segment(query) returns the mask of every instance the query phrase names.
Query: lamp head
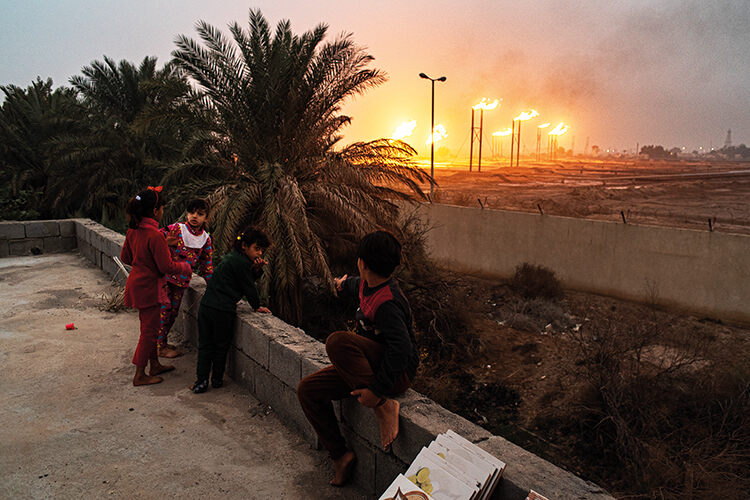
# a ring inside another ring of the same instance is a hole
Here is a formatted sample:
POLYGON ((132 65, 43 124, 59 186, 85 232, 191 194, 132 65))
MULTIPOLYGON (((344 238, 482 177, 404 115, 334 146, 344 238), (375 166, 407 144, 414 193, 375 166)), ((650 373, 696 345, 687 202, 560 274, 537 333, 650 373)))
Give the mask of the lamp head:
POLYGON ((431 79, 424 73, 420 73, 419 76, 424 79, 431 79))
POLYGON ((444 82, 446 81, 446 77, 444 76, 443 76, 439 78, 438 77, 437 81, 444 82))

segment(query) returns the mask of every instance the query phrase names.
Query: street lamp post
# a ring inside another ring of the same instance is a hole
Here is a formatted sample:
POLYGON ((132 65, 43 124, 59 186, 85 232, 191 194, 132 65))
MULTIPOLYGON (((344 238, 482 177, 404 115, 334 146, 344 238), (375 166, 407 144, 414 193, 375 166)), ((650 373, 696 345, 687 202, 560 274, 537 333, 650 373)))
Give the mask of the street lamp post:
POLYGON ((424 73, 419 73, 420 78, 431 80, 431 126, 430 133, 431 155, 431 176, 432 180, 430 186, 430 201, 432 202, 434 182, 434 85, 435 81, 445 82, 447 77, 443 76, 435 79, 431 78, 424 73))

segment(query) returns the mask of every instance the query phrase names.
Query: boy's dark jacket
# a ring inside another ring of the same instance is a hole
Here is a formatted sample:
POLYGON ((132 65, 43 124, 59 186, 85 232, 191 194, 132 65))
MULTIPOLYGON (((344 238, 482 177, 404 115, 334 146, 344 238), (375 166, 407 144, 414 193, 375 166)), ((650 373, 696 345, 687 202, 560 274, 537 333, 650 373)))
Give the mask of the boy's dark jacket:
POLYGON ((412 316, 410 307, 396 280, 392 278, 372 289, 359 277, 350 277, 342 283, 342 294, 359 295, 359 307, 356 313, 357 333, 384 345, 385 350, 382 363, 375 375, 375 380, 369 387, 377 396, 388 395, 396 383, 398 375, 405 371, 410 381, 415 378, 419 360, 412 324, 412 316))
POLYGON ((262 274, 262 269, 256 271, 250 258, 235 249, 222 258, 220 264, 215 268, 213 276, 207 285, 201 304, 221 311, 234 312, 238 301, 244 296, 253 309, 260 307, 260 299, 254 283, 262 274))

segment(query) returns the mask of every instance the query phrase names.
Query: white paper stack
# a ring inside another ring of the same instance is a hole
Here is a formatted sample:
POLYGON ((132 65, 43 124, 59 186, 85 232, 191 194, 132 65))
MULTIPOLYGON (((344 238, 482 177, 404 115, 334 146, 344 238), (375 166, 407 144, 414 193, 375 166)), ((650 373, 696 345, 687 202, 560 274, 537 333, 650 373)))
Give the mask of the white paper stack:
POLYGON ((526 498, 526 500, 548 500, 547 498, 538 493, 533 490, 530 490, 526 498))
POLYGON ((399 474, 392 484, 388 488, 378 500, 433 500, 433 497, 432 497, 406 478, 403 474, 399 474))
POLYGON ((393 494, 398 487, 404 493, 404 488, 399 486, 402 482, 401 477, 405 476, 410 482, 435 500, 482 500, 489 499, 502 475, 505 467, 504 463, 451 430, 446 433, 441 434, 427 447, 423 447, 403 476, 399 476, 380 498, 382 500, 394 498, 393 494))

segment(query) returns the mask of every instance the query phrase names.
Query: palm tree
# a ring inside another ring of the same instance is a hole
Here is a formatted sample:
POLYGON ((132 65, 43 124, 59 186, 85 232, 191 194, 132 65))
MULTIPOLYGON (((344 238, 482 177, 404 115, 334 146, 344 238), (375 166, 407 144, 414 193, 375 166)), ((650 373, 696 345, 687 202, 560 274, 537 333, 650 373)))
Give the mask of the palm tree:
POLYGON ((106 223, 109 218, 113 218, 112 224, 122 223, 122 209, 128 197, 146 185, 158 183, 163 174, 166 164, 178 161, 182 153, 184 136, 192 135, 181 128, 181 122, 158 119, 166 115, 163 111, 179 108, 181 102, 188 99, 191 90, 185 78, 170 64, 158 70, 155 57, 145 57, 138 66, 124 60, 118 63, 105 56, 103 61, 96 61, 82 69, 82 75, 71 77, 70 82, 80 95, 88 111, 89 133, 83 138, 66 141, 60 159, 65 165, 51 191, 57 206, 68 206, 68 210, 80 209, 83 213, 106 223))
POLYGON ((415 151, 403 142, 384 139, 334 149, 351 118, 340 113, 344 100, 385 82, 384 73, 367 67, 373 58, 354 43, 350 34, 323 43, 328 27, 322 24, 299 36, 292 33, 289 21, 279 21, 274 34, 260 11, 250 10, 248 30, 235 23, 230 25, 231 39, 203 21, 196 27, 203 44, 179 35, 173 61, 193 80, 206 106, 214 113, 212 129, 201 138, 208 161, 197 155, 170 174, 210 193, 216 207, 214 236, 220 248, 227 249, 235 233, 246 223, 257 223, 265 228, 274 243, 268 254, 270 274, 269 290, 273 309, 283 318, 298 324, 302 280, 309 276, 320 276, 332 287, 329 258, 343 242, 351 243, 375 227, 394 227, 398 208, 391 200, 424 197, 418 184, 432 179, 410 162, 415 151))
POLYGON ((53 91, 51 78, 44 81, 38 79, 25 89, 12 85, 0 87, 6 98, 0 110, 0 167, 2 171, 2 181, 13 199, 19 199, 23 192, 31 195, 28 204, 45 218, 68 215, 56 212, 49 198, 50 185, 54 181, 58 163, 58 141, 61 136, 79 133, 83 130, 84 109, 78 102, 74 91, 69 88, 61 87, 53 91))

